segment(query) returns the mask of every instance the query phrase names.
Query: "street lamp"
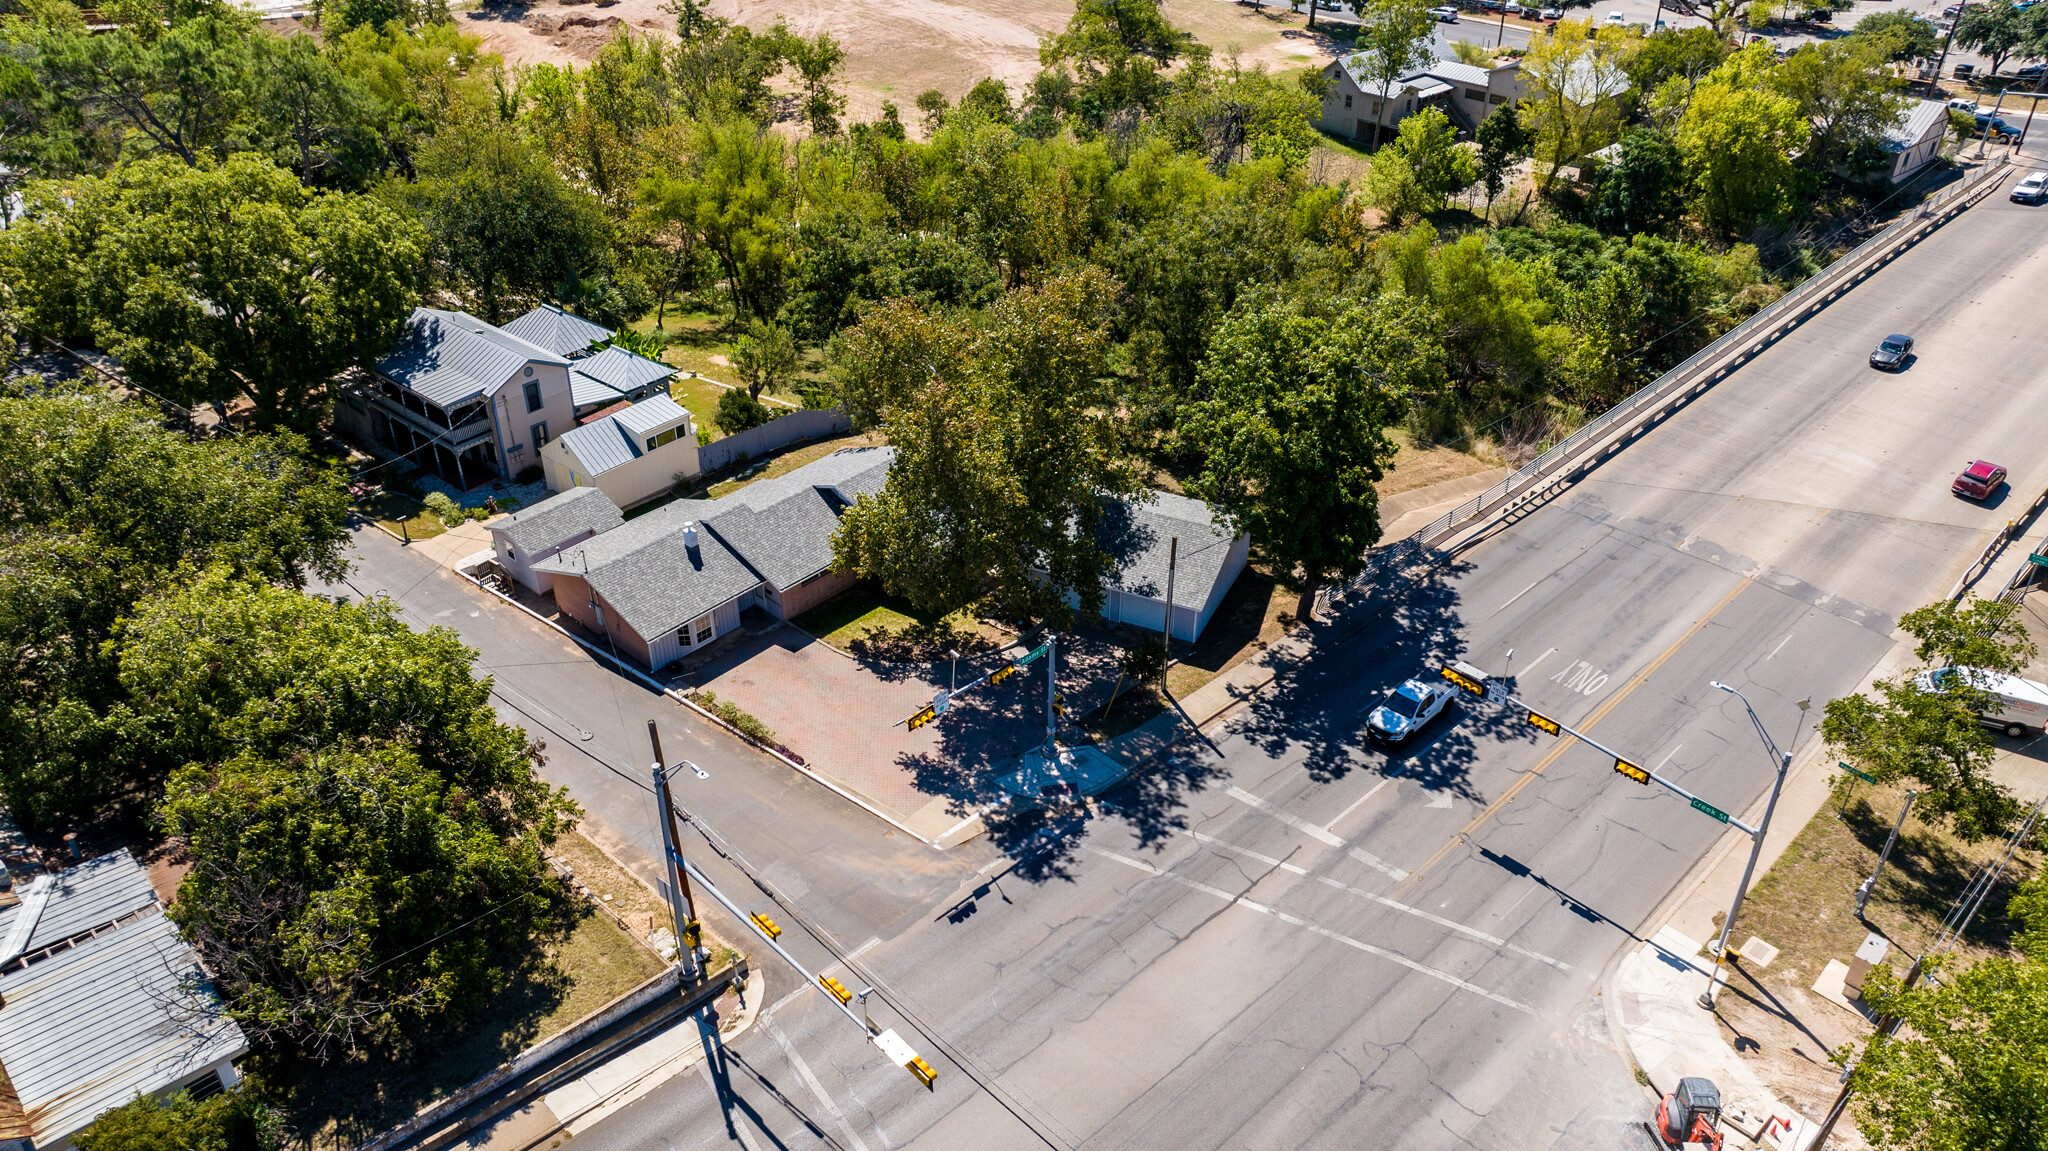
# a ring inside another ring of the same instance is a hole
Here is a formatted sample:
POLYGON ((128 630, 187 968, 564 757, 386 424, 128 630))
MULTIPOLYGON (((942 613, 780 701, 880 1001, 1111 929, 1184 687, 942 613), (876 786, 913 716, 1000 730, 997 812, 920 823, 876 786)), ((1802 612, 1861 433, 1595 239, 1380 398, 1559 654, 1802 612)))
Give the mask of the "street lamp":
MULTIPOLYGON (((1764 817, 1752 837, 1752 848, 1736 893, 1714 949, 1715 964, 1706 989, 1698 998, 1699 1005, 1708 1011, 1714 1008, 1716 995, 1722 981, 1722 968, 1725 962, 1729 940, 1748 888, 1791 762, 1791 755, 1780 751, 1746 697, 1737 688, 1712 680, 1711 687, 1736 695, 1741 700, 1775 766, 1776 774, 1764 817)), ((1802 714, 1811 706, 1810 698, 1797 702, 1802 714)))
POLYGON ((957 686, 957 660, 960 654, 954 648, 947 653, 952 662, 949 680, 949 696, 957 686))

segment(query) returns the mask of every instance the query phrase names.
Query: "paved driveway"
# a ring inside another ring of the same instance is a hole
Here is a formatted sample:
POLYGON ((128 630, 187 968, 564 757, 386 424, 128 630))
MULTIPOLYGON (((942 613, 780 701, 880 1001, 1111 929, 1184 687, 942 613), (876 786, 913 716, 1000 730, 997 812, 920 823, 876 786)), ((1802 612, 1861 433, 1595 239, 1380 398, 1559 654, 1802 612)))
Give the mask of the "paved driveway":
MULTIPOLYGON (((853 792, 923 838, 934 841, 999 795, 994 780, 1016 769, 1021 753, 1043 741, 1045 680, 1043 660, 999 686, 985 685, 967 694, 941 718, 913 732, 901 723, 948 686, 949 665, 888 664, 852 658, 792 626, 784 625, 740 641, 692 675, 687 686, 711 691, 761 720, 813 770, 853 792)), ((1073 716, 1105 695, 1116 679, 1115 659, 1105 643, 1061 635, 1059 686, 1073 716)), ((1015 644, 1003 651, 959 660, 958 677, 964 684, 1024 652, 1026 647, 1015 644)))

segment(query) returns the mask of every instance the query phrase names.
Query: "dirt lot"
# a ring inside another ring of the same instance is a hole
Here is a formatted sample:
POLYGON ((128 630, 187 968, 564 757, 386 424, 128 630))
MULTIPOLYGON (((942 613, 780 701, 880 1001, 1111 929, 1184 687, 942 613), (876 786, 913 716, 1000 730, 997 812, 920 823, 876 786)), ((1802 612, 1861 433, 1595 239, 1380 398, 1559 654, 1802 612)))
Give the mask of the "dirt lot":
MULTIPOLYGON (((851 119, 877 118, 883 100, 896 101, 908 121, 917 119, 912 103, 919 92, 936 87, 955 100, 983 76, 1004 79, 1017 94, 1038 70, 1038 41, 1064 27, 1073 7, 1069 0, 989 0, 970 6, 937 0, 864 0, 858 5, 811 0, 713 0, 715 13, 764 31, 782 16, 793 31, 806 36, 829 30, 847 50, 845 79, 851 119)), ((668 34, 674 23, 657 0, 617 0, 566 4, 556 0, 477 5, 458 17, 509 63, 578 63, 589 60, 621 25, 668 34)), ((1260 62, 1275 70, 1296 69, 1330 58, 1326 39, 1305 31, 1305 18, 1275 2, 1261 12, 1229 0, 1165 0, 1168 17, 1223 55, 1236 51, 1246 64, 1260 62)))

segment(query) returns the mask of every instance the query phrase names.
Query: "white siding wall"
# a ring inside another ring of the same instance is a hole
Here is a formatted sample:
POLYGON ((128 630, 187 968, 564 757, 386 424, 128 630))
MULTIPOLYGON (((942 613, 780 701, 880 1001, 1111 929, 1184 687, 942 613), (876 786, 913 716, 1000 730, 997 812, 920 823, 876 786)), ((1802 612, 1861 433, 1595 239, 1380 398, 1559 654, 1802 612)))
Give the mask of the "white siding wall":
MULTIPOLYGON (((660 635, 648 638, 651 669, 658 669, 696 651, 702 645, 694 643, 687 648, 680 644, 674 631, 670 630, 660 635)), ((711 613, 713 630, 711 640, 723 635, 739 626, 740 600, 755 594, 751 591, 715 607, 711 613)))
POLYGON ((553 575, 533 571, 532 564, 555 555, 564 548, 594 536, 595 532, 587 529, 568 539, 539 552, 513 555, 513 550, 501 531, 493 529, 491 534, 497 561, 509 576, 538 594, 547 593, 553 586, 553 575))

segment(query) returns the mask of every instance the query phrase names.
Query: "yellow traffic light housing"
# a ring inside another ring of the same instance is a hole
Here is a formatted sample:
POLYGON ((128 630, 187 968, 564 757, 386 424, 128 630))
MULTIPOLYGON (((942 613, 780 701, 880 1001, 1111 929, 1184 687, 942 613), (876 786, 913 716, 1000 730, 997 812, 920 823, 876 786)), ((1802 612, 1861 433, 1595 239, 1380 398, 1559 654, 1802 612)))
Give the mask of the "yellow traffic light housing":
POLYGON ((761 913, 754 913, 750 917, 754 924, 771 939, 779 938, 782 930, 772 919, 761 913))
POLYGON ((817 979, 821 987, 836 998, 843 1004, 850 1003, 853 994, 837 979, 829 976, 821 976, 817 979))
POLYGON ((924 1059, 918 1056, 905 1065, 908 1070, 926 1086, 928 1090, 935 1090, 936 1073, 924 1059))

